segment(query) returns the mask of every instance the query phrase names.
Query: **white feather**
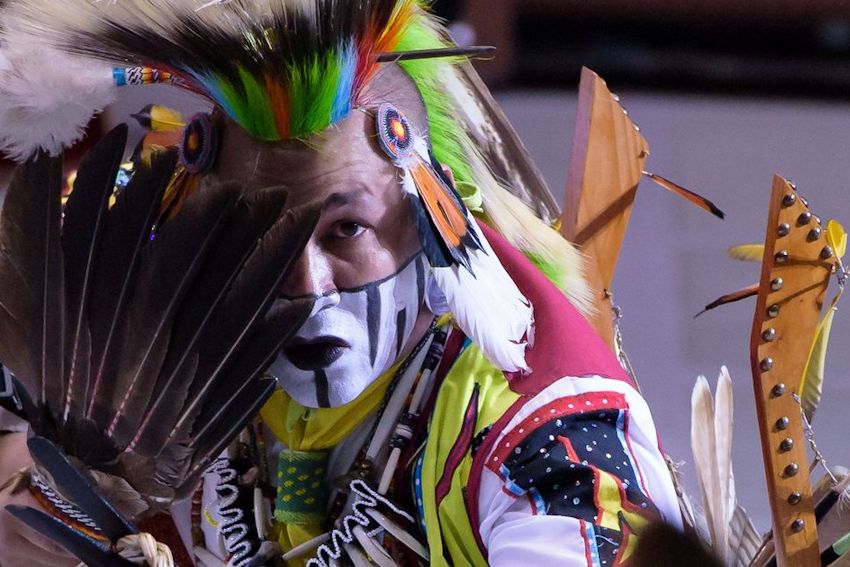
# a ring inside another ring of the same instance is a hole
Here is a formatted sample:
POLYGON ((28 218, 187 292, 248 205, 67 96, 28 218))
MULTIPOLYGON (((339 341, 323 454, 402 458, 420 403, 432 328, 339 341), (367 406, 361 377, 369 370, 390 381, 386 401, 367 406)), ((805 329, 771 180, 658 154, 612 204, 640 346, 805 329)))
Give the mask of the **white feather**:
POLYGON ((499 261, 486 239, 473 220, 473 225, 485 250, 470 251, 470 262, 474 275, 461 265, 432 269, 433 279, 442 292, 448 307, 458 325, 464 332, 482 351, 487 358, 502 370, 512 372, 529 370, 525 357, 525 349, 533 344, 534 319, 531 303, 524 297, 499 261))
POLYGON ((737 506, 732 465, 733 400, 731 378, 725 365, 719 374, 715 401, 712 397, 708 383, 703 375, 698 378, 692 393, 691 445, 698 482, 704 505, 707 528, 711 538, 711 547, 716 556, 728 565, 735 561, 731 544, 732 538, 730 528, 737 506))
POLYGON ((0 47, 0 149, 15 161, 24 161, 40 150, 56 155, 80 139, 91 118, 114 100, 116 88, 112 79, 111 66, 100 62, 69 55, 47 46, 38 44, 21 34, 11 34, 7 29, 0 47))

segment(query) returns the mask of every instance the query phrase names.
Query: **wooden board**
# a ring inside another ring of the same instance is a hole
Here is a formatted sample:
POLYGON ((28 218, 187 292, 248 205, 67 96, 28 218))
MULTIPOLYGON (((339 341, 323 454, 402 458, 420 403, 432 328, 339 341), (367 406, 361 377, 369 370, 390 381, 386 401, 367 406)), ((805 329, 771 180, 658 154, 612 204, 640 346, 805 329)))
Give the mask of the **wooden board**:
POLYGON ((607 294, 611 287, 617 261, 622 245, 636 192, 649 151, 647 142, 601 78, 591 70, 582 68, 576 126, 566 192, 561 232, 569 240, 578 246, 586 256, 586 277, 595 297, 596 314, 590 320, 598 333, 613 347, 613 334, 611 304, 607 294))
POLYGON ((822 256, 826 246, 825 231, 789 182, 776 175, 773 183, 759 290, 751 336, 750 348, 755 397, 769 497, 771 505, 777 562, 781 566, 819 566, 818 536, 814 513, 806 444, 800 406, 792 395, 798 389, 813 340, 835 259, 822 256))

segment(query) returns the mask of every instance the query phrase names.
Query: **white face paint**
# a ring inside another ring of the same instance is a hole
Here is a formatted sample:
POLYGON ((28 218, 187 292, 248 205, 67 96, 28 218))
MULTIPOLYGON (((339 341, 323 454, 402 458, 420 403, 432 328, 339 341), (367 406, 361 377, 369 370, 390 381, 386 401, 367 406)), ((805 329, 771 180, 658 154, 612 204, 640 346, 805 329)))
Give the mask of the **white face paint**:
POLYGON ((397 360, 407 344, 423 304, 428 266, 423 253, 417 253, 395 274, 383 280, 350 290, 335 290, 318 298, 314 312, 304 324, 288 347, 280 354, 270 370, 283 388, 292 398, 305 407, 337 407, 352 401, 397 360))

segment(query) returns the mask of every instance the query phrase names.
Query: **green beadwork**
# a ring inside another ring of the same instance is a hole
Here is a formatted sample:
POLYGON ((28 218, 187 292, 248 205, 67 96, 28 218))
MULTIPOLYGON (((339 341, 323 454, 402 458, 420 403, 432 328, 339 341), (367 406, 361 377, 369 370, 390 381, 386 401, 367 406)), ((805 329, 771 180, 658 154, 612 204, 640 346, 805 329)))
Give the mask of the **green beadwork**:
POLYGON ((279 522, 287 524, 310 524, 324 521, 326 515, 328 494, 325 479, 329 454, 323 451, 307 452, 284 450, 278 455, 277 492, 275 510, 275 519, 279 522))

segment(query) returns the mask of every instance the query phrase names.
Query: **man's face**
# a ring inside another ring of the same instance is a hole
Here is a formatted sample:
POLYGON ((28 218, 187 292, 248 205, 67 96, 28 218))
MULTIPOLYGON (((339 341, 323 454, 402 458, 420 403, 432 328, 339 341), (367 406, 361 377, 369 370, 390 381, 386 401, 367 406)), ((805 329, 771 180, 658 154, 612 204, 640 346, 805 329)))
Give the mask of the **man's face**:
POLYGON ((252 188, 283 186, 289 193, 287 208, 316 202, 324 203, 323 215, 298 264, 282 288, 283 298, 311 296, 318 298, 314 312, 270 370, 294 399, 306 407, 329 407, 343 405, 356 397, 403 353, 415 326, 424 314, 423 300, 428 267, 421 251, 410 208, 400 187, 398 172, 375 145, 374 118, 363 112, 354 112, 350 118, 303 143, 294 140, 270 145, 253 141, 230 128, 225 131, 218 178, 239 180, 252 188), (239 156, 239 162, 227 162, 230 155, 239 156))

